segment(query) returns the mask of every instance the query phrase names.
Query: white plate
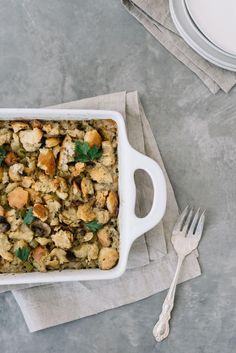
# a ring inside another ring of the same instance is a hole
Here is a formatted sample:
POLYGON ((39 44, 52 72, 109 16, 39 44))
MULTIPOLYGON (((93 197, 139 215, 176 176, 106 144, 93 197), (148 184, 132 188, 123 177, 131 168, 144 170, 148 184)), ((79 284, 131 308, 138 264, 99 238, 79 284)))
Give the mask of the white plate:
POLYGON ((169 3, 171 16, 176 27, 183 39, 199 54, 207 60, 212 63, 218 66, 231 71, 236 71, 236 58, 230 54, 228 54, 222 50, 217 47, 206 38, 199 30, 195 25, 192 20, 189 14, 185 4, 185 0, 170 0, 169 3))
POLYGON ((236 54, 236 0, 185 0, 186 6, 188 10, 190 15, 197 26, 204 35, 212 42, 217 46, 226 52, 231 54, 235 56, 236 54))

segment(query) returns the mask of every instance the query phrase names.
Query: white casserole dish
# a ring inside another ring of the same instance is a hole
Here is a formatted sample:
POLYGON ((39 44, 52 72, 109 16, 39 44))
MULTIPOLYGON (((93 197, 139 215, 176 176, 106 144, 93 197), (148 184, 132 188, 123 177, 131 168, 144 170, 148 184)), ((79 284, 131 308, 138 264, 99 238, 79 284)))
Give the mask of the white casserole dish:
POLYGON ((89 110, 55 109, 0 109, 0 120, 30 120, 34 119, 51 120, 79 120, 102 119, 111 119, 116 121, 118 129, 118 158, 119 180, 119 198, 120 202, 118 218, 119 222, 120 242, 120 255, 118 263, 115 267, 110 270, 90 269, 51 271, 44 273, 38 272, 26 273, 0 274, 0 284, 41 283, 52 282, 113 279, 122 275, 125 271, 129 253, 131 246, 135 239, 152 228, 159 223, 164 214, 166 206, 166 185, 164 176, 162 170, 155 161, 132 148, 128 141, 124 119, 118 112, 111 111, 89 110), (145 170, 151 178, 153 185, 154 194, 152 207, 148 215, 143 218, 138 218, 135 214, 136 189, 134 179, 134 172, 139 169, 145 170))

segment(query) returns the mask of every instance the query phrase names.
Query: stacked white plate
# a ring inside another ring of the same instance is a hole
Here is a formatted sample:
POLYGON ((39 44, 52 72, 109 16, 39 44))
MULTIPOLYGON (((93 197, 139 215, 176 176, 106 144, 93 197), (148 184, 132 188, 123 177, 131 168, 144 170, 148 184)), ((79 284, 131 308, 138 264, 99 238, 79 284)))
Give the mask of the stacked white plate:
POLYGON ((236 0, 170 0, 169 2, 171 15, 174 23, 178 31, 185 41, 199 54, 210 62, 227 70, 236 71, 236 0))

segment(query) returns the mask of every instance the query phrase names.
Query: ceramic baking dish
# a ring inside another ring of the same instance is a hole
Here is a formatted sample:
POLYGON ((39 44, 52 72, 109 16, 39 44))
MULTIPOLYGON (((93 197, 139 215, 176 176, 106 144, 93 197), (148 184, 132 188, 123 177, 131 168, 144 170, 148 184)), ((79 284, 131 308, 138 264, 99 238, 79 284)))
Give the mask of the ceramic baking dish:
POLYGON ((132 148, 128 141, 124 119, 118 112, 111 111, 58 109, 0 109, 0 120, 29 120, 33 119, 52 120, 78 120, 101 119, 112 119, 117 123, 118 131, 118 151, 119 187, 119 197, 120 203, 118 216, 120 237, 120 255, 118 263, 115 267, 110 270, 90 269, 51 271, 44 273, 39 272, 8 274, 0 274, 0 284, 39 283, 84 280, 100 280, 113 279, 122 275, 126 268, 128 256, 131 246, 135 239, 152 228, 159 223, 164 214, 166 206, 166 185, 164 176, 162 170, 155 161, 132 148), (134 174, 137 169, 142 169, 148 173, 152 180, 154 193, 152 207, 148 215, 143 218, 138 218, 135 214, 136 189, 134 179, 134 174))

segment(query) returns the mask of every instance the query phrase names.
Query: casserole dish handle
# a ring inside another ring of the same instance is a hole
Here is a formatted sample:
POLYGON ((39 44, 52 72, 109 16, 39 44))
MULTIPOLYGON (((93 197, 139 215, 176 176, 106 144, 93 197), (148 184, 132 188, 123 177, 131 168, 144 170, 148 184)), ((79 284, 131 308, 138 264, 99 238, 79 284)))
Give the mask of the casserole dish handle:
POLYGON ((130 163, 129 168, 131 173, 130 174, 130 188, 129 199, 130 203, 128 219, 129 225, 129 232, 132 242, 137 238, 152 228, 159 223, 163 216, 165 212, 166 206, 166 183, 164 175, 159 165, 152 159, 146 156, 131 148, 130 152, 130 163), (153 193, 154 191, 152 207, 150 211, 145 217, 141 218, 136 216, 135 212, 136 192, 136 187, 134 179, 134 174, 136 170, 143 170, 148 173, 151 179, 153 186, 153 193))

